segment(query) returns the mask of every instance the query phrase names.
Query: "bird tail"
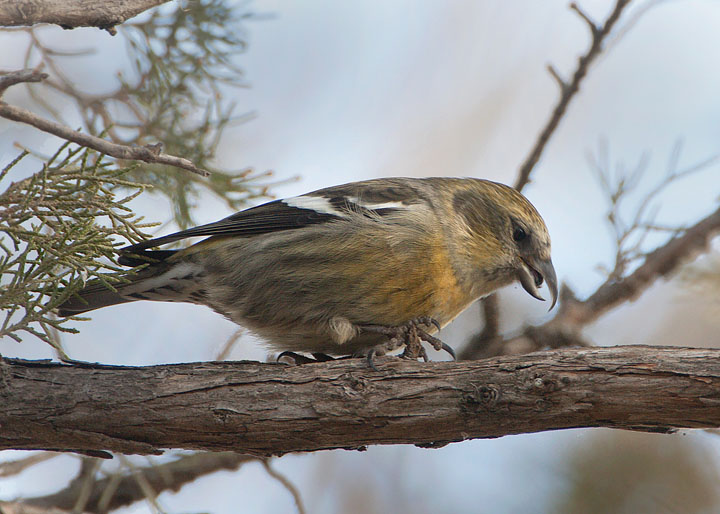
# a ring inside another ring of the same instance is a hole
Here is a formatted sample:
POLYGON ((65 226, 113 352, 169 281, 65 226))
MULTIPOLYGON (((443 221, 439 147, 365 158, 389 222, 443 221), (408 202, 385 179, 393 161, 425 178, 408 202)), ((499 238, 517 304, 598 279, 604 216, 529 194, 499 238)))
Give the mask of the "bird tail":
POLYGON ((178 263, 173 265, 164 261, 176 252, 171 250, 141 252, 140 257, 127 255, 123 255, 118 260, 120 264, 128 266, 136 266, 152 262, 149 266, 135 273, 130 273, 124 277, 123 283, 113 285, 114 290, 108 286, 106 281, 96 279, 88 282, 86 286, 74 294, 57 308, 58 315, 63 317, 77 315, 104 307, 140 300, 177 301, 188 301, 179 281, 191 279, 196 274, 195 265, 188 263, 178 263))
POLYGON ((84 288, 74 294, 57 308, 57 314, 62 317, 77 315, 104 307, 135 301, 132 297, 124 296, 121 292, 124 286, 117 286, 115 291, 109 288, 108 285, 97 280, 92 280, 84 288))

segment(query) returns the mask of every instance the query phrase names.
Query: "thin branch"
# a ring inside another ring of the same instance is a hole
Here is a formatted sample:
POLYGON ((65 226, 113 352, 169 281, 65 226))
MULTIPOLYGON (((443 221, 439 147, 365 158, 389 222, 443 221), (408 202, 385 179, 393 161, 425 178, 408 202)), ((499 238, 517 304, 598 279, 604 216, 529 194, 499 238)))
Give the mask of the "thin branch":
POLYGON ((618 281, 610 281, 605 283, 592 295, 584 301, 580 302, 572 308, 572 314, 567 313, 567 319, 562 321, 570 322, 575 326, 581 326, 590 323, 612 308, 624 302, 632 300, 638 296, 659 278, 668 276, 691 257, 707 249, 711 237, 720 231, 720 208, 711 214, 669 241, 664 245, 647 254, 642 265, 628 276, 618 281))
POLYGON ((0 97, 4 93, 7 88, 11 86, 19 83, 40 82, 48 77, 47 73, 43 73, 38 70, 26 69, 9 72, 0 72, 0 97))
POLYGON ((609 202, 609 207, 606 217, 612 229, 615 240, 615 261, 612 269, 606 270, 609 281, 615 281, 623 277, 630 266, 647 255, 642 248, 645 239, 653 231, 671 232, 676 235, 683 232, 681 228, 663 226, 655 222, 658 209, 656 201, 660 194, 676 182, 691 175, 706 169, 718 160, 717 154, 681 169, 679 163, 682 151, 682 140, 677 140, 669 156, 666 176, 643 195, 639 202, 631 219, 627 220, 623 214, 623 206, 632 191, 638 187, 648 167, 649 152, 643 153, 633 171, 629 171, 622 163, 617 164, 615 173, 610 164, 609 151, 605 142, 601 142, 597 156, 591 154, 588 159, 591 168, 595 173, 603 191, 609 202))
POLYGON ((587 24, 589 28, 594 39, 600 37, 601 29, 595 23, 575 2, 574 2, 570 4, 569 8, 578 14, 587 24))
POLYGON ((157 501, 158 494, 154 489, 151 483, 147 479, 141 471, 141 469, 133 465, 129 459, 123 455, 120 455, 119 458, 123 465, 131 471, 131 475, 139 488, 146 502, 151 508, 153 514, 160 514, 162 511, 157 501))
POLYGON ((245 330, 241 327, 231 334, 225 343, 220 351, 216 356, 214 360, 218 361, 222 361, 226 360, 237 343, 240 339, 245 330))
POLYGON ((40 507, 28 505, 21 501, 14 501, 8 502, 0 501, 0 513, 5 514, 84 514, 80 512, 72 512, 68 510, 65 510, 52 507, 40 507))
POLYGON ((502 353, 495 347, 502 344, 503 340, 499 333, 500 328, 499 319, 500 313, 499 302, 497 294, 493 294, 482 300, 481 305, 484 316, 484 323, 482 331, 471 339, 458 355, 459 360, 468 360, 482 358, 483 355, 489 352, 489 355, 496 355, 502 353))
MULTIPOLYGON (((236 470, 245 463, 256 460, 258 458, 231 452, 220 452, 216 453, 199 453, 183 456, 170 462, 142 467, 134 467, 132 473, 115 473, 107 477, 93 481, 89 488, 90 492, 82 512, 97 513, 111 511, 146 499, 146 493, 139 484, 138 477, 142 476, 143 483, 156 494, 168 491, 178 491, 185 485, 208 474, 222 470, 236 470)), ((68 487, 56 493, 45 496, 25 499, 22 504, 40 507, 54 507, 66 510, 72 509, 76 502, 80 491, 77 483, 71 483, 68 487)))
POLYGON ((101 463, 99 459, 90 457, 82 458, 81 467, 77 477, 72 481, 78 485, 78 493, 72 507, 72 512, 84 512, 92 491, 93 484, 101 463))
POLYGON ((539 160, 548 142, 560 123, 570 102, 578 92, 581 84, 594 60, 600 55, 603 49, 603 43, 614 27, 630 0, 617 0, 614 8, 602 26, 598 26, 573 3, 569 6, 590 26, 592 38, 591 46, 585 54, 579 58, 578 65, 573 75, 572 80, 568 83, 562 80, 557 72, 553 67, 549 67, 550 73, 560 86, 560 98, 547 123, 541 132, 533 148, 520 168, 519 175, 514 187, 518 190, 522 190, 529 181, 531 172, 539 160))
POLYGON ((267 473, 285 487, 292 495, 297 508, 298 514, 304 514, 306 513, 300 492, 289 479, 277 471, 270 465, 270 461, 263 458, 262 462, 267 473))
POLYGON ((79 132, 60 124, 40 117, 22 108, 16 107, 0 101, 0 116, 11 120, 28 124, 64 139, 95 150, 102 153, 116 158, 128 160, 138 160, 149 163, 165 164, 188 170, 203 176, 210 176, 208 171, 198 168, 190 161, 186 159, 161 153, 161 144, 132 147, 109 142, 100 138, 79 132))
POLYGON ((640 19, 646 15, 648 11, 665 3, 668 3, 676 0, 649 0, 644 3, 636 7, 629 15, 622 26, 618 29, 614 37, 608 43, 606 50, 609 50, 618 43, 636 26, 640 19))
POLYGON ((0 449, 51 448, 68 451, 104 451, 150 454, 169 448, 237 451, 262 457, 337 448, 357 449, 373 444, 412 444, 435 447, 449 442, 558 429, 601 426, 611 428, 665 432, 675 428, 712 428, 720 426, 720 411, 717 407, 720 384, 720 350, 638 346, 567 349, 476 361, 419 363, 392 357, 377 358, 378 372, 369 369, 364 359, 346 359, 301 366, 248 362, 217 362, 138 367, 76 365, 3 359, 0 399, 5 409, 0 410, 0 449), (73 409, 56 409, 59 396, 73 409))
MULTIPOLYGON (((162 153, 162 143, 142 146, 129 146, 108 141, 98 137, 76 131, 62 124, 40 117, 25 109, 0 101, 0 116, 18 122, 25 123, 66 140, 119 159, 136 160, 154 164, 164 164, 187 170, 205 177, 211 175, 208 171, 197 167, 190 160, 162 153)), ((36 70, 27 70, 8 72, 0 75, 0 96, 9 86, 25 82, 40 82, 49 76, 36 70)))
POLYGON ((84 147, 91 148, 103 154, 126 160, 137 160, 154 164, 164 164, 184 169, 203 176, 209 176, 210 172, 196 167, 192 162, 187 159, 166 154, 161 152, 161 144, 132 147, 110 142, 100 138, 73 130, 66 126, 40 117, 25 109, 10 105, 0 100, 0 116, 13 121, 29 124, 41 130, 57 136, 63 139, 74 142, 84 147))
POLYGON ((553 65, 547 64, 547 69, 550 74, 555 80, 562 92, 564 92, 568 87, 568 85, 553 65))
POLYGON ((59 453, 51 452, 40 452, 21 459, 0 463, 0 478, 5 478, 19 474, 28 468, 45 461, 60 455, 59 453))

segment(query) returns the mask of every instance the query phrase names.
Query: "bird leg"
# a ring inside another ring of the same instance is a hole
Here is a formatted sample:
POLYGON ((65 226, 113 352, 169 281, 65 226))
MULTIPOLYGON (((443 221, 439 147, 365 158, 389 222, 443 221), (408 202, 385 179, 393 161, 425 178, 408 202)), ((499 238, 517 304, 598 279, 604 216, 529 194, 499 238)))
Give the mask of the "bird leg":
POLYGON ((440 331, 440 325, 434 318, 423 316, 411 320, 404 324, 395 326, 377 325, 360 325, 360 329, 365 332, 381 334, 387 336, 389 340, 370 349, 367 354, 367 360, 370 367, 377 371, 374 361, 374 356, 383 355, 400 347, 406 346, 401 358, 416 360, 421 357, 426 363, 428 359, 426 350, 422 345, 422 341, 430 343, 436 351, 445 350, 455 359, 455 352, 451 347, 429 333, 419 326, 428 326, 434 325, 440 331))

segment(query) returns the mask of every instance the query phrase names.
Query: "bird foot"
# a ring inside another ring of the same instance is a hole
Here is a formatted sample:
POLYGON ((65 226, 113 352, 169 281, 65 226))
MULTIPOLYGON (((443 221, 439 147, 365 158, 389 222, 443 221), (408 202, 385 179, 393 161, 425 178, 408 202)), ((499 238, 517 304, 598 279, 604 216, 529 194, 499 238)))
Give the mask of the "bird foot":
POLYGON ((434 318, 423 316, 411 320, 404 324, 395 326, 375 325, 360 325, 361 331, 382 334, 388 337, 388 341, 375 346, 367 352, 367 360, 370 367, 377 371, 374 361, 374 356, 380 356, 404 346, 406 347, 401 357, 407 359, 415 360, 422 358, 426 363, 428 359, 426 350, 422 345, 423 341, 430 343, 436 351, 445 350, 455 360, 455 352, 451 347, 439 339, 429 334, 422 326, 428 327, 434 326, 440 331, 440 325, 434 318))

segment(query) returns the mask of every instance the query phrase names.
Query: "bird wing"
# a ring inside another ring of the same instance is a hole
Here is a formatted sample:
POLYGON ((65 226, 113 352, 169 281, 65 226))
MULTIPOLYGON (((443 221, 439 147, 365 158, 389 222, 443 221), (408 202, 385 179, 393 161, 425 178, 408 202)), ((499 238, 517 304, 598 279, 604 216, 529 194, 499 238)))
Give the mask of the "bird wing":
POLYGON ((241 211, 219 221, 181 231, 125 247, 120 251, 124 253, 133 253, 188 238, 202 236, 234 236, 243 237, 299 228, 311 225, 336 221, 358 214, 374 217, 382 217, 399 210, 408 208, 421 201, 415 188, 408 183, 408 179, 378 179, 325 188, 305 195, 274 201, 241 211))

